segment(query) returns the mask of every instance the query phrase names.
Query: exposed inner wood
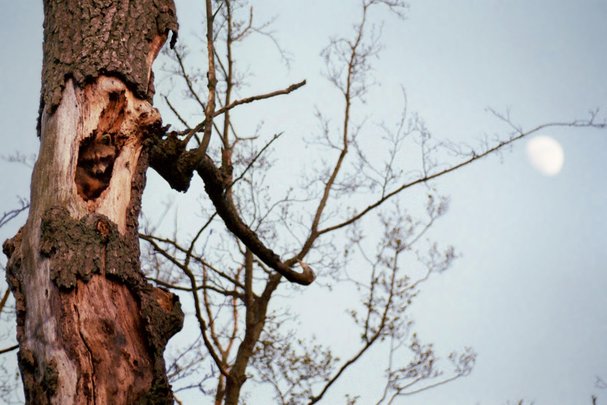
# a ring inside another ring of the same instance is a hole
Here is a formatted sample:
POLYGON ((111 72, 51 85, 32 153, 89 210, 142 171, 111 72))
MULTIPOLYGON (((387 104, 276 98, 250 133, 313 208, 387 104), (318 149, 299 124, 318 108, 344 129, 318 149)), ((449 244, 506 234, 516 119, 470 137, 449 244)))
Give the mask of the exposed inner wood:
POLYGON ((28 221, 19 235, 5 245, 5 251, 10 257, 6 274, 17 303, 17 335, 20 347, 19 361, 28 404, 149 403, 149 398, 157 398, 160 403, 172 403, 172 395, 164 370, 163 350, 169 338, 181 328, 183 317, 178 300, 173 294, 162 292, 148 284, 140 270, 137 224, 147 165, 147 154, 143 147, 146 134, 161 124, 159 113, 148 102, 135 96, 119 78, 102 76, 82 89, 70 79, 66 82, 60 104, 53 113, 46 109, 43 114, 40 153, 32 175, 32 199, 28 221))
POLYGON ((163 350, 169 338, 182 328, 183 317, 177 296, 157 290, 145 281, 139 261, 138 221, 148 162, 144 141, 148 132, 161 125, 160 114, 152 107, 153 85, 152 63, 171 30, 175 39, 177 24, 173 0, 104 1, 44 0, 44 35, 41 98, 38 127, 40 150, 32 175, 29 217, 26 224, 15 237, 4 244, 3 249, 9 258, 6 273, 16 303, 18 356, 27 404, 173 404, 173 397, 164 367, 163 350))
POLYGON ((121 127, 125 120, 127 101, 124 91, 119 92, 112 92, 108 94, 109 101, 106 107, 102 110, 97 127, 90 136, 81 141, 79 149, 75 180, 78 193, 85 201, 97 199, 100 195, 109 185, 113 170, 114 164, 122 146, 126 142, 125 137, 120 134, 121 127))

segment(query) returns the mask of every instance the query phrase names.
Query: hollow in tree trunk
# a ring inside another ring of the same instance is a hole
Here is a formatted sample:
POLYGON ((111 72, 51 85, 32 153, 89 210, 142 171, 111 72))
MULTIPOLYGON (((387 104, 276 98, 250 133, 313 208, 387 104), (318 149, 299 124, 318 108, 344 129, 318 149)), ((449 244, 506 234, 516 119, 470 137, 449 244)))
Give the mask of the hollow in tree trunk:
POLYGON ((172 403, 172 392, 166 376, 163 353, 167 340, 182 327, 183 317, 177 297, 147 283, 140 270, 138 232, 138 219, 148 160, 145 138, 161 129, 161 116, 151 105, 153 75, 151 65, 170 33, 175 39, 177 24, 172 0, 144 0, 115 2, 70 0, 61 2, 45 0, 44 50, 39 128, 40 152, 32 174, 30 211, 26 224, 15 237, 5 242, 3 248, 9 259, 7 278, 16 300, 17 318, 18 359, 28 404, 97 404, 172 403))

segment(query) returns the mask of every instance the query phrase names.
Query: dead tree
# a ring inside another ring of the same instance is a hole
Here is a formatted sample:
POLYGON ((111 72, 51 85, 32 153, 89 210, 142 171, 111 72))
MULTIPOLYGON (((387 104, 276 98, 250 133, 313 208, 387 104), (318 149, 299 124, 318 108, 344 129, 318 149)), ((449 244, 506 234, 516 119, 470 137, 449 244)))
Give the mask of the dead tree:
POLYGON ((229 114, 238 105, 289 94, 305 85, 304 81, 262 94, 236 99, 231 45, 250 32, 252 25, 233 24, 232 0, 206 1, 206 93, 202 98, 193 90, 185 69, 182 74, 205 119, 182 131, 168 131, 151 102, 153 87, 152 63, 170 34, 174 45, 177 27, 173 0, 147 0, 108 3, 70 0, 61 3, 45 0, 43 80, 39 123, 40 153, 32 175, 30 213, 25 227, 3 246, 8 257, 7 278, 16 301, 18 358, 28 404, 170 403, 174 400, 162 355, 168 339, 182 328, 183 317, 177 297, 167 289, 187 291, 193 300, 203 351, 211 360, 216 377, 215 403, 237 404, 252 367, 263 382, 271 383, 282 402, 319 402, 349 368, 378 341, 396 339, 386 373, 388 379, 380 403, 466 375, 474 360, 473 354, 453 355, 454 376, 442 379, 433 367, 435 359, 431 346, 421 344, 413 334, 407 343, 413 359, 400 368, 390 361, 404 341, 402 312, 430 273, 446 269, 453 258, 452 251, 430 247, 427 274, 414 281, 400 271, 399 260, 444 211, 441 202, 429 197, 427 222, 408 223, 406 214, 384 221, 385 234, 375 257, 367 261, 371 270, 362 294, 363 310, 352 315, 361 331, 360 348, 338 364, 331 354, 314 346, 302 355, 294 343, 271 333, 276 323, 268 309, 271 298, 284 280, 306 286, 317 276, 306 262, 335 231, 354 229, 349 242, 355 247, 360 241, 354 227, 408 189, 446 175, 548 126, 605 126, 592 120, 545 124, 527 131, 513 126, 512 134, 480 150, 457 151, 458 160, 438 166, 433 159, 428 133, 417 120, 409 127, 404 117, 389 149, 387 169, 374 167, 357 143, 352 106, 365 91, 369 59, 375 54, 374 40, 366 41, 368 9, 382 5, 399 14, 405 6, 401 0, 362 0, 362 15, 352 38, 332 41, 325 54, 329 68, 336 61, 344 64, 327 73, 343 100, 342 128, 337 137, 327 136, 327 144, 334 151, 327 171, 319 176, 320 191, 308 199, 312 206, 302 236, 285 257, 257 230, 264 222, 244 220, 247 207, 239 204, 236 187, 246 181, 264 152, 277 136, 252 154, 247 162, 234 162, 244 139, 236 135, 229 114), (150 234, 141 235, 157 253, 181 271, 181 284, 161 277, 153 280, 164 288, 152 287, 141 272, 138 221, 147 167, 154 169, 177 191, 188 191, 193 177, 199 175, 214 211, 188 245, 150 234), (233 239, 238 265, 232 268, 215 266, 194 250, 197 240, 216 218, 233 239), (405 138, 414 133, 418 136, 423 165, 414 177, 399 176, 392 163, 405 138), (347 190, 369 189, 366 203, 330 220, 328 212, 348 198, 347 190), (216 41, 219 31, 225 36, 225 55, 221 60, 216 41), (221 326, 215 312, 219 306, 232 312, 221 326), (414 385, 430 380, 427 386, 414 385), (226 86, 218 90, 219 80, 226 86))
POLYGON ((42 87, 39 121, 40 150, 31 180, 31 203, 27 223, 14 238, 5 242, 4 251, 9 257, 7 275, 11 290, 16 300, 18 355, 27 404, 172 403, 173 397, 165 372, 163 352, 168 339, 181 328, 183 317, 177 297, 146 282, 140 271, 138 235, 138 219, 148 163, 146 139, 161 129, 161 117, 151 104, 153 76, 151 65, 170 33, 176 38, 177 24, 173 0, 102 3, 75 1, 64 2, 45 1, 42 87))

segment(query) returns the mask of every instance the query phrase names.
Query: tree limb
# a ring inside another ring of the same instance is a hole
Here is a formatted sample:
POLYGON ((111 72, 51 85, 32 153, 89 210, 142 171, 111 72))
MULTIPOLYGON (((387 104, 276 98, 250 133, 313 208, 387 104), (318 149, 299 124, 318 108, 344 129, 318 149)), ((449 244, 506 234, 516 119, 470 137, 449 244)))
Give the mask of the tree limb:
MULTIPOLYGON (((236 100, 214 112, 213 117, 221 115, 237 106, 282 95, 288 94, 298 89, 306 84, 306 80, 291 85, 284 89, 278 90, 263 94, 236 100)), ((193 135, 203 130, 205 127, 207 119, 204 120, 191 130, 184 132, 186 136, 183 142, 186 145, 193 135)))
POLYGON ((365 215, 374 210, 393 197, 405 190, 416 185, 428 182, 436 179, 488 156, 519 140, 544 129, 556 127, 582 127, 603 128, 607 127, 606 123, 596 123, 591 120, 583 121, 575 120, 570 122, 550 123, 540 125, 526 132, 521 132, 507 140, 500 142, 480 153, 472 153, 469 158, 449 167, 405 183, 383 196, 379 199, 348 219, 340 223, 325 228, 318 231, 319 235, 331 232, 349 225, 363 218, 365 215))
POLYGON ((2 349, 0 349, 0 355, 3 354, 13 351, 19 348, 19 345, 18 344, 2 349))

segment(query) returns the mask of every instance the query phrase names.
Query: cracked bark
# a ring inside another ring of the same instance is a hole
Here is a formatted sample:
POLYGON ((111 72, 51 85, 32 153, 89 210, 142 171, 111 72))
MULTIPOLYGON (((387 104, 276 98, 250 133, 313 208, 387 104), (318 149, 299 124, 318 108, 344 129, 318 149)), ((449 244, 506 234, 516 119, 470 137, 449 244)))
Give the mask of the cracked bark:
POLYGON ((7 278, 16 300, 18 356, 27 404, 173 404, 171 389, 166 377, 162 355, 168 339, 182 327, 183 317, 178 300, 173 294, 148 285, 139 269, 138 218, 148 161, 145 139, 161 127, 160 114, 149 104, 153 93, 151 65, 169 32, 177 29, 173 0, 145 0, 121 2, 68 0, 63 2, 45 1, 43 77, 39 123, 40 153, 32 174, 30 211, 26 224, 15 237, 4 243, 3 250, 8 257, 7 278), (117 151, 110 156, 109 172, 100 173, 83 164, 84 142, 109 133, 117 151), (79 193, 85 182, 102 181, 106 183, 93 194, 79 193), (89 170, 89 176, 77 176, 77 170, 89 170))

